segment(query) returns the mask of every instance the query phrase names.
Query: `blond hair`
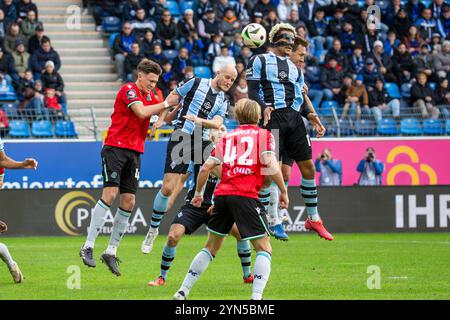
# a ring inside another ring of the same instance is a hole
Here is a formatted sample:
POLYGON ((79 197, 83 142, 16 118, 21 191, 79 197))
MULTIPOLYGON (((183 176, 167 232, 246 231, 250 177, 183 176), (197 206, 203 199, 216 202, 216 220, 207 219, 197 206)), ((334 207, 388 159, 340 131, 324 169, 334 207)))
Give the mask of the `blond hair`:
POLYGON ((272 27, 272 28, 269 34, 269 39, 270 43, 273 43, 273 40, 277 33, 283 30, 292 31, 295 37, 297 36, 297 33, 294 27, 291 25, 287 23, 279 23, 272 27))
POLYGON ((248 124, 257 125, 261 117, 261 107, 256 101, 244 98, 238 101, 235 107, 234 111, 236 120, 238 121, 239 125, 248 124))

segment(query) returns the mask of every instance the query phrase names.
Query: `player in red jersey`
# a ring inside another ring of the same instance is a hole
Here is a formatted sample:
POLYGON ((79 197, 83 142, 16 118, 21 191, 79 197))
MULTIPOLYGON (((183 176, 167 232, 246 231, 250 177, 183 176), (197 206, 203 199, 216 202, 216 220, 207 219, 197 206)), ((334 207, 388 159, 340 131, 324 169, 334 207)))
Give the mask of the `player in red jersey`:
POLYGON ((268 225, 265 210, 257 198, 265 176, 270 176, 280 189, 280 206, 287 208, 289 200, 279 165, 275 155, 275 141, 271 133, 257 126, 261 116, 260 106, 257 102, 247 99, 240 99, 235 108, 235 116, 239 124, 238 128, 221 140, 203 166, 198 175, 195 195, 192 201, 193 206, 199 207, 203 201, 204 187, 210 172, 217 166, 222 165, 222 178, 214 194, 214 201, 215 211, 208 222, 208 239, 206 245, 197 255, 192 262, 182 285, 173 298, 177 300, 185 300, 193 286, 221 248, 224 238, 228 234, 235 222, 243 240, 250 240, 257 252, 253 272, 254 277, 252 299, 260 300, 270 274, 271 248, 269 240, 268 225))
POLYGON ((140 156, 144 151, 144 145, 149 127, 150 116, 160 114, 161 123, 167 112, 169 107, 178 103, 168 100, 162 102, 157 99, 153 92, 162 71, 157 63, 144 59, 138 66, 138 78, 136 83, 127 83, 119 91, 116 97, 113 113, 111 117, 112 122, 109 128, 101 154, 102 160, 103 187, 102 196, 94 208, 88 233, 87 240, 80 250, 80 255, 85 265, 92 267, 96 266, 93 256, 93 250, 96 239, 105 222, 105 215, 120 191, 120 204, 115 217, 110 241, 106 251, 102 254, 101 259, 114 275, 121 276, 118 267, 119 260, 116 256, 117 247, 126 230, 128 221, 135 204, 135 195, 138 187, 140 166, 140 156))

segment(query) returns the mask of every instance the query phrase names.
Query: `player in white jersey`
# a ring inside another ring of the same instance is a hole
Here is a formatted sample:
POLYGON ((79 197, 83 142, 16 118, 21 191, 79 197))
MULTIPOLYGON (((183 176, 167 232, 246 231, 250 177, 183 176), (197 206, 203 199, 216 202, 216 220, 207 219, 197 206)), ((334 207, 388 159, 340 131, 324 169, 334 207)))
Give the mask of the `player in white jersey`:
MULTIPOLYGON (((7 156, 4 150, 4 145, 2 140, 0 138, 0 168, 13 169, 37 169, 37 161, 34 159, 26 159, 22 162, 18 162, 12 159, 7 156)), ((12 258, 7 247, 2 243, 0 243, 0 259, 5 262, 12 276, 15 283, 21 283, 23 280, 23 276, 18 265, 12 258)), ((7 232, 7 224, 0 220, 0 234, 7 232)))

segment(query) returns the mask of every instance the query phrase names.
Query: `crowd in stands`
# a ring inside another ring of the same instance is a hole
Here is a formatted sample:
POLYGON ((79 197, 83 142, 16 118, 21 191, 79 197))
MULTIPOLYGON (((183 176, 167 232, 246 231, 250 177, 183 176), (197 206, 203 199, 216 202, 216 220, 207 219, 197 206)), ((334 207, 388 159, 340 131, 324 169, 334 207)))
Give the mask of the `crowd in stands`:
POLYGON ((66 117, 66 100, 64 92, 64 82, 58 71, 62 65, 58 52, 52 47, 50 38, 44 34, 44 25, 38 18, 38 7, 30 0, 0 0, 0 137, 9 134, 8 117, 2 106, 6 103, 14 103, 14 110, 10 118, 22 118, 30 121, 42 119, 55 121, 66 117))

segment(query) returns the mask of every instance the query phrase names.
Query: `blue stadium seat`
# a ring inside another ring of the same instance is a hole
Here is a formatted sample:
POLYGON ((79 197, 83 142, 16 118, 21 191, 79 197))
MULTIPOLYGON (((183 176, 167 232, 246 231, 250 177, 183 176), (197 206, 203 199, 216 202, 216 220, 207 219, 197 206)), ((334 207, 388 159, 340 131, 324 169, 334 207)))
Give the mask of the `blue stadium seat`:
POLYGON ((399 131, 397 127, 397 124, 395 120, 391 118, 385 118, 377 122, 377 131, 379 135, 398 135, 399 131))
POLYGON ((178 17, 181 15, 180 8, 177 2, 178 1, 167 1, 164 6, 170 12, 173 17, 178 17))
POLYGON ((198 67, 194 67, 194 74, 196 77, 207 78, 205 79, 211 78, 211 71, 209 67, 205 66, 196 66, 198 67))
POLYGON ((399 89, 397 85, 398 84, 387 82, 384 85, 385 88, 388 94, 391 98, 397 98, 397 99, 401 98, 400 90, 399 89))
POLYGON ((376 134, 376 126, 374 121, 373 120, 361 119, 362 120, 357 120, 355 123, 355 132, 357 135, 366 136, 372 136, 376 134))
POLYGON ((338 103, 335 101, 329 100, 331 101, 324 101, 322 102, 321 107, 318 111, 321 116, 333 116, 333 110, 332 112, 333 107, 338 113, 338 103))
POLYGON ((375 4, 379 6, 382 12, 386 10, 389 5, 390 1, 388 0, 384 1, 375 1, 375 4))
POLYGON ((325 61, 325 57, 328 52, 329 51, 325 49, 323 50, 318 50, 314 52, 314 56, 319 60, 319 64, 323 64, 325 61))
POLYGON ((365 5, 365 0, 357 0, 357 3, 360 8, 364 7, 365 5))
POLYGON ((11 137, 18 138, 25 138, 30 137, 31 133, 30 132, 30 128, 27 122, 23 120, 14 120, 9 122, 10 130, 9 134, 11 137))
POLYGON ((119 36, 119 33, 115 32, 116 33, 111 33, 109 37, 109 47, 112 48, 113 48, 114 42, 115 39, 118 34, 119 36))
POLYGON ((434 119, 427 119, 423 121, 423 133, 427 135, 441 135, 444 133, 444 129, 440 120, 434 119))
POLYGON ((4 102, 9 101, 16 101, 17 99, 14 89, 10 84, 5 84, 7 85, 0 85, 0 101, 4 102))
POLYGON ((194 2, 192 1, 182 1, 181 6, 181 11, 184 15, 184 12, 188 9, 194 10, 194 2))
POLYGON ((404 83, 406 84, 402 84, 401 89, 401 93, 402 97, 406 98, 410 98, 411 97, 411 93, 410 93, 412 85, 409 83, 404 83))
POLYGON ((102 24, 103 31, 107 33, 111 33, 120 32, 121 30, 122 24, 121 20, 117 17, 113 16, 108 16, 103 19, 102 24))
POLYGON ((428 8, 432 2, 432 0, 420 0, 420 2, 424 4, 426 8, 428 8))
POLYGON ((32 135, 35 137, 53 137, 53 133, 52 126, 51 122, 47 120, 42 120, 38 121, 34 121, 32 124, 32 135))
POLYGON ((178 55, 178 51, 176 50, 166 49, 168 50, 163 50, 162 54, 163 58, 169 60, 171 63, 178 55))
POLYGON ((450 135, 450 119, 447 119, 446 122, 445 127, 445 131, 447 135, 450 135))
POLYGON ((17 105, 9 103, 10 104, 3 104, 2 107, 6 115, 10 120, 18 117, 18 114, 17 105))
POLYGON ((58 137, 68 137, 66 138, 72 137, 76 137, 78 136, 73 122, 71 121, 57 121, 55 124, 55 135, 58 137))
POLYGON ((437 84, 434 82, 430 82, 428 83, 430 87, 433 91, 437 89, 436 88, 437 84))
POLYGON ((422 135, 423 131, 419 120, 415 118, 407 118, 402 120, 401 119, 400 128, 400 133, 404 135, 422 135))
POLYGON ((224 123, 228 131, 229 132, 237 128, 238 127, 238 123, 237 120, 232 119, 228 119, 224 121, 226 122, 224 123))

